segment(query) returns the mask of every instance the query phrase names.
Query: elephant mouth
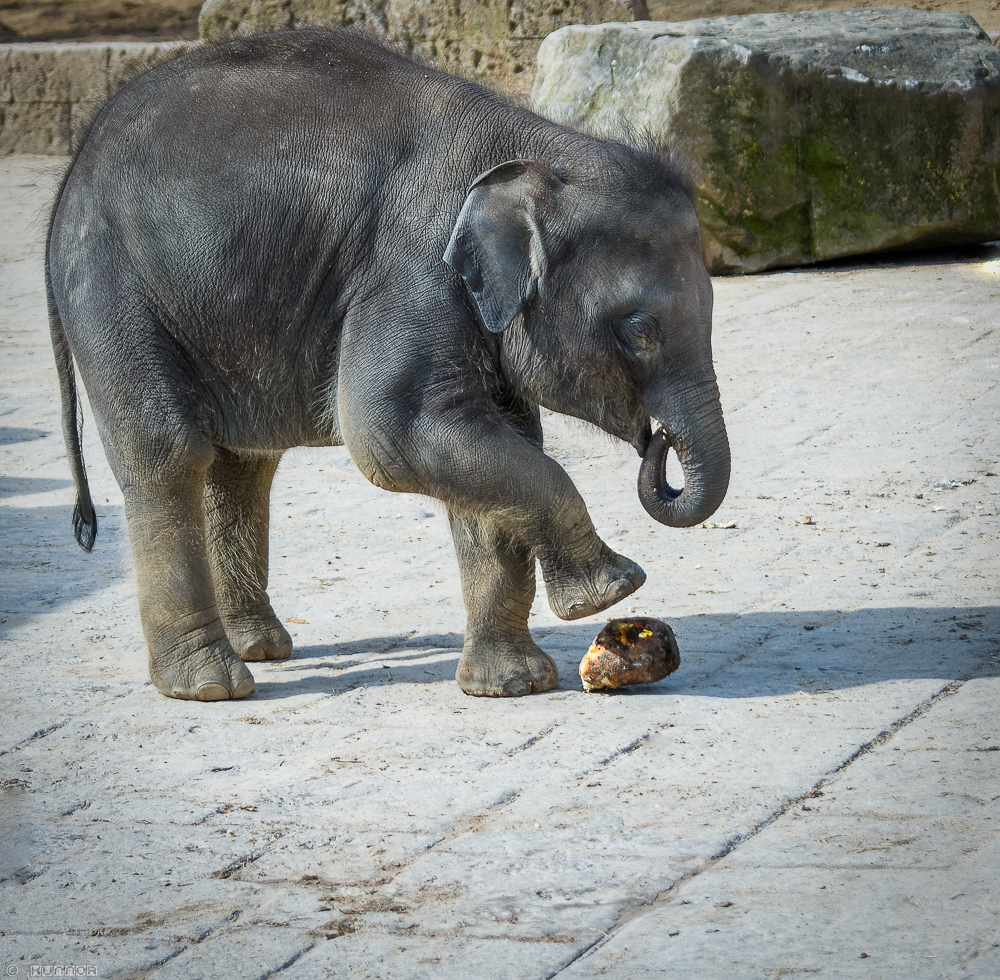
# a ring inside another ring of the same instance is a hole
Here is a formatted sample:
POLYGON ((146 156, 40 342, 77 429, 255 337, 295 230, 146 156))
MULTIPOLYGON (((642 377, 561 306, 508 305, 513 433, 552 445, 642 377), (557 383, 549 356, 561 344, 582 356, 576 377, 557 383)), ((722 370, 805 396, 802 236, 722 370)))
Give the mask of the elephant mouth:
POLYGON ((651 420, 647 417, 641 430, 630 442, 641 458, 645 458, 647 452, 653 436, 651 420))
POLYGON ((684 487, 675 488, 668 483, 666 476, 666 463, 668 454, 672 448, 679 455, 677 442, 665 426, 660 425, 650 437, 640 470, 639 484, 640 496, 649 511, 651 502, 671 503, 683 494, 684 487))

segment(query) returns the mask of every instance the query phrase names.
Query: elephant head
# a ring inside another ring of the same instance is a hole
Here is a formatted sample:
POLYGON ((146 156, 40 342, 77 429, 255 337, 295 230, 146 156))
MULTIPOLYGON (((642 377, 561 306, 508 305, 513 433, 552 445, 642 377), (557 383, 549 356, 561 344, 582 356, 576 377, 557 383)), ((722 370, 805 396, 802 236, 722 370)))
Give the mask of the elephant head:
POLYGON ((671 526, 689 526, 706 520, 723 501, 730 477, 730 451, 713 364, 711 343, 712 285, 703 262, 699 229, 691 198, 672 169, 654 154, 604 142, 601 154, 582 165, 574 159, 558 166, 523 159, 505 162, 478 177, 470 188, 444 258, 465 280, 488 330, 499 335, 504 374, 526 397, 552 410, 583 419, 632 444, 643 457, 638 482, 640 500, 653 519, 671 526), (685 474, 683 490, 672 489, 665 477, 666 456, 672 446, 685 474))

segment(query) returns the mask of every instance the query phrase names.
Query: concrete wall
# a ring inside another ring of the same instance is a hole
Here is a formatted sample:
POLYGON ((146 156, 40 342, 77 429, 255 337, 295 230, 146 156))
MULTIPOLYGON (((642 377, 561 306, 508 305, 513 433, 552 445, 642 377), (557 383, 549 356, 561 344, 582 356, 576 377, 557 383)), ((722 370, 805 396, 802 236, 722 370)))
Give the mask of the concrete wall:
MULTIPOLYGON (((199 26, 201 37, 212 42, 249 34, 313 26, 331 28, 355 26, 376 34, 446 71, 459 73, 512 94, 528 97, 533 84, 537 51, 542 40, 555 29, 571 24, 589 24, 632 20, 624 0, 207 0, 201 11, 199 26)), ((656 3, 649 4, 655 16, 656 3)))
MULTIPOLYGON (((544 37, 562 25, 631 19, 623 0, 207 0, 200 21, 201 38, 211 42, 268 31, 315 26, 334 28, 349 26, 360 27, 448 71, 457 72, 527 99, 534 81, 537 50, 544 37)), ((142 42, 22 43, 0 45, 0 156, 14 153, 69 154, 95 111, 120 85, 138 73, 196 47, 201 42, 147 43, 142 42)))
POLYGON ((0 154, 25 153, 59 155, 70 153, 93 113, 123 82, 164 61, 197 47, 199 42, 178 42, 166 44, 148 44, 140 42, 114 43, 28 43, 0 45, 0 154))
MULTIPOLYGON (((0 155, 23 153, 60 155, 72 152, 75 142, 94 112, 121 83, 162 62, 194 49, 200 42, 145 43, 141 42, 93 43, 25 43, 0 45, 0 155)), ((507 20, 525 25, 519 37, 511 33, 506 40, 491 40, 471 31, 475 18, 454 20, 453 30, 469 25, 470 36, 449 38, 447 32, 435 34, 423 19, 408 28, 402 43, 420 55, 435 60, 443 70, 457 70, 526 97, 535 76, 537 51, 543 37, 563 23, 626 19, 628 14, 614 15, 620 0, 606 0, 586 6, 581 2, 553 0, 544 20, 507 20)), ((218 35, 249 33, 264 25, 262 21, 218 20, 213 30, 218 35)), ((355 23, 388 36, 388 19, 383 30, 376 20, 366 21, 356 5, 343 15, 343 24, 355 23)), ((480 14, 485 15, 496 0, 482 0, 480 14)), ((453 0, 452 11, 471 0, 453 0)), ((513 19, 519 9, 513 4, 508 8, 513 19)), ((417 0, 410 0, 413 10, 418 6, 417 0)), ((290 22, 273 27, 297 25, 290 22)))

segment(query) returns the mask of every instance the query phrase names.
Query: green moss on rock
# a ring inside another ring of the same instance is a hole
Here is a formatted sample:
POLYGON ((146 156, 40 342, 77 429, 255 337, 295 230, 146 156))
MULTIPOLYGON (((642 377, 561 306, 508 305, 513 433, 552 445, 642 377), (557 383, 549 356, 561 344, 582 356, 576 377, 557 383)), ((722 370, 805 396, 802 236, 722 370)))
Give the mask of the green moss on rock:
POLYGON ((570 27, 554 33, 542 45, 533 97, 537 110, 557 121, 599 134, 647 130, 660 141, 678 148, 692 171, 707 258, 714 272, 750 271, 884 249, 946 242, 963 243, 1000 238, 1000 197, 996 181, 1000 137, 1000 54, 971 17, 890 8, 747 16, 685 22, 570 27))

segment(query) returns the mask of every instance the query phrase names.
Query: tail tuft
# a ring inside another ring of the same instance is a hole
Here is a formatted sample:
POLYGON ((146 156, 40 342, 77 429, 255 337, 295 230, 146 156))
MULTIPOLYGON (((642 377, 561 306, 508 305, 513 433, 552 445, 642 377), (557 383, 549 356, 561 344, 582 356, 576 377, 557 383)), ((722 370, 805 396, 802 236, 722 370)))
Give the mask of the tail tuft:
POLYGON ((61 396, 63 434, 77 495, 72 521, 76 540, 86 553, 91 553, 98 531, 98 520, 89 491, 82 449, 82 415, 79 411, 73 358, 56 304, 50 276, 48 247, 46 248, 45 279, 51 337, 61 396))
POLYGON ((89 520, 85 518, 78 500, 73 513, 73 525, 75 537, 79 545, 88 553, 92 552, 98 531, 98 522, 96 513, 91 506, 91 516, 89 520))

